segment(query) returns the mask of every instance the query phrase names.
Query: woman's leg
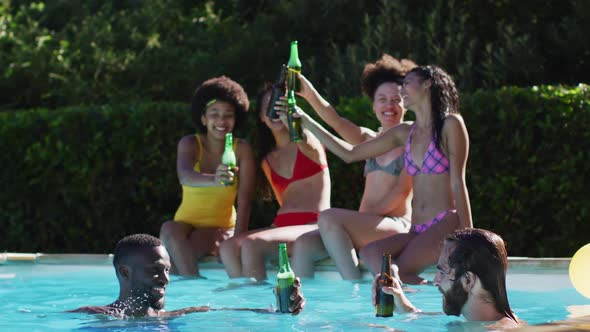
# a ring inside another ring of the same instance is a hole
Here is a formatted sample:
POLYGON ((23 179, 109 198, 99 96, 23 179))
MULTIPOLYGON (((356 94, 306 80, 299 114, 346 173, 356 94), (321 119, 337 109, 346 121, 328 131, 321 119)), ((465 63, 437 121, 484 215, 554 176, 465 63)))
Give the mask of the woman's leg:
POLYGON ((194 252, 196 253, 198 259, 208 255, 215 256, 219 256, 219 247, 222 242, 233 236, 234 230, 233 228, 225 229, 227 228, 209 227, 202 228, 197 228, 190 234, 189 239, 194 252))
POLYGON ((317 229, 317 224, 309 224, 305 225, 291 226, 271 228, 258 231, 248 235, 243 240, 241 246, 242 269, 245 277, 252 277, 258 280, 264 280, 267 278, 265 266, 265 259, 278 256, 278 243, 282 242, 286 242, 290 252, 292 252, 292 245, 299 236, 303 234, 317 229))
POLYGON ((443 245, 444 239, 455 230, 459 227, 459 221, 456 212, 449 212, 441 221, 433 225, 424 232, 415 236, 408 244, 396 260, 399 270, 400 277, 403 282, 410 284, 422 284, 428 281, 418 276, 425 268, 437 262, 443 245))
POLYGON ((357 211, 337 208, 331 208, 320 213, 318 224, 321 236, 326 249, 330 255, 343 279, 349 280, 360 279, 361 277, 356 249, 361 248, 371 242, 393 235, 400 233, 407 233, 409 229, 409 223, 400 218, 395 219, 363 213, 357 211))
MULTIPOLYGON (((197 260, 205 256, 210 255, 218 256, 219 245, 225 240, 229 238, 233 235, 233 228, 228 229, 216 227, 200 227, 194 229, 189 236, 189 240, 194 257, 196 262, 197 260)), ((195 263, 196 267, 197 275, 200 275, 197 263, 195 263)))
POLYGON ((193 229, 191 225, 170 220, 162 224, 160 232, 160 237, 169 254, 176 271, 171 272, 186 276, 193 276, 198 275, 197 260, 193 252, 191 244, 188 238, 193 229))
POLYGON ((393 259, 402 252, 406 246, 416 235, 412 233, 403 233, 387 237, 370 243, 360 249, 359 255, 365 266, 370 270, 373 275, 380 273, 383 253, 390 253, 393 259))
POLYGON ((293 245, 293 248, 291 257, 292 267, 297 276, 305 278, 314 278, 315 262, 328 257, 328 254, 323 243, 318 229, 315 230, 305 233, 298 237, 293 245))
POLYGON ((243 277, 241 254, 241 249, 242 241, 250 234, 257 232, 257 230, 253 230, 230 238, 222 242, 219 247, 219 255, 227 273, 230 278, 234 278, 243 277))

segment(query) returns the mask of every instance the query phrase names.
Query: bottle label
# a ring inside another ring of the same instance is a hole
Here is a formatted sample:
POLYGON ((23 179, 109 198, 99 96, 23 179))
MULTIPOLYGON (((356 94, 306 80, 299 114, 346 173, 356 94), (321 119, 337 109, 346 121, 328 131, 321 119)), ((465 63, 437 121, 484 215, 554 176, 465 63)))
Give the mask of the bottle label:
POLYGON ((278 287, 279 304, 279 308, 280 312, 285 313, 289 313, 289 308, 293 302, 290 298, 294 288, 291 284, 291 286, 283 287, 278 287))

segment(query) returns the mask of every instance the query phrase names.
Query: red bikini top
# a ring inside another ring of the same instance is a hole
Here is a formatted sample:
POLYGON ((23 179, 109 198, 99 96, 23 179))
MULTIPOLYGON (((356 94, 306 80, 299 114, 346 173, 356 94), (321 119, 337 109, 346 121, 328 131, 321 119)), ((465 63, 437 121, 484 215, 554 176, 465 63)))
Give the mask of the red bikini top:
POLYGON ((321 165, 317 163, 309 158, 298 149, 297 148, 297 153, 294 167, 292 176, 288 179, 278 174, 270 167, 270 163, 266 160, 270 170, 271 174, 271 179, 273 186, 278 193, 281 194, 285 191, 290 183, 310 177, 324 170, 329 165, 325 164, 321 165))

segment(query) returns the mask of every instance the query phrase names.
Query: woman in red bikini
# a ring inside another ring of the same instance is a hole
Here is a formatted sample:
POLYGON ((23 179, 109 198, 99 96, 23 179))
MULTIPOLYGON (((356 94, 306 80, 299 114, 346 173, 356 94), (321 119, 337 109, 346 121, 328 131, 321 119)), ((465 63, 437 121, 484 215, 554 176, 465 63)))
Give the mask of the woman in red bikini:
POLYGON ((279 242, 286 242, 292 257, 293 270, 297 271, 301 260, 307 260, 304 256, 316 248, 326 255, 318 232, 314 246, 309 244, 304 248, 292 245, 300 235, 310 232, 317 232, 317 221, 319 212, 330 207, 330 179, 325 150, 319 141, 305 129, 302 143, 294 143, 290 141, 289 132, 280 119, 272 120, 266 116, 266 110, 270 97, 270 88, 258 94, 257 107, 260 121, 257 122, 258 144, 257 151, 264 179, 256 184, 259 189, 269 184, 280 207, 272 225, 268 228, 254 230, 223 242, 220 248, 221 259, 230 278, 247 277, 263 280, 267 279, 265 262, 268 258, 277 257, 279 242))
POLYGON ((404 157, 406 170, 413 180, 412 225, 409 233, 394 235, 371 243, 361 249, 360 254, 362 260, 374 274, 379 272, 382 253, 387 252, 392 254, 399 269, 400 278, 405 282, 414 284, 427 283, 418 274, 438 259, 444 238, 456 229, 473 227, 469 198, 465 180, 465 172, 469 146, 468 134, 463 119, 458 113, 458 94, 452 79, 444 70, 435 66, 420 66, 411 70, 404 79, 402 93, 405 107, 416 114, 416 120, 414 124, 403 123, 388 130, 376 138, 354 146, 336 137, 325 130, 306 114, 300 111, 303 127, 310 131, 331 151, 347 162, 363 160, 380 155, 396 147, 405 146, 404 157))

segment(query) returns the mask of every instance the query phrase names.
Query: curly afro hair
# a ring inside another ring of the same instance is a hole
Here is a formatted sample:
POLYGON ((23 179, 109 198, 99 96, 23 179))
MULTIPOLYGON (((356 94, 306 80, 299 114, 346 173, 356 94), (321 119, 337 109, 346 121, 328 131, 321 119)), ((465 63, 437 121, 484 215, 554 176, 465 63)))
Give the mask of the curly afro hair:
POLYGON ((399 60, 388 54, 384 54, 377 62, 365 65, 361 78, 361 84, 362 90, 366 95, 372 99, 374 99, 374 95, 378 87, 382 84, 388 82, 393 82, 401 85, 406 74, 412 69, 417 66, 413 61, 406 59, 399 60))
POLYGON ((223 101, 233 105, 236 111, 235 115, 236 121, 234 131, 242 123, 249 108, 249 100, 247 95, 241 85, 225 76, 220 76, 205 81, 196 89, 191 101, 191 111, 193 122, 199 131, 203 133, 208 129, 201 123, 201 118, 205 111, 208 103, 213 100, 223 101))

